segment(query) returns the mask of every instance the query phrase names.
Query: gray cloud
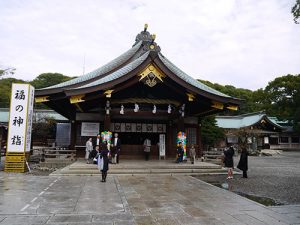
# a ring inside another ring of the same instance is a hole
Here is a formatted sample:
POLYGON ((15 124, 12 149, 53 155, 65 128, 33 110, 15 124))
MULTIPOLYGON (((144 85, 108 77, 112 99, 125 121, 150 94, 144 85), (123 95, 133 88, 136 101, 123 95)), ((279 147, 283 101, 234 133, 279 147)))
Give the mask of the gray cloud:
POLYGON ((91 71, 109 61, 130 48, 134 41, 136 34, 142 30, 145 22, 149 22, 149 31, 157 34, 157 42, 161 46, 163 54, 183 70, 195 78, 203 79, 223 84, 228 84, 244 88, 255 89, 263 87, 277 76, 300 73, 300 26, 294 24, 290 12, 294 0, 263 0, 259 1, 247 0, 240 1, 236 0, 210 0, 164 1, 154 0, 150 1, 142 0, 113 1, 83 0, 10 1, 0 0, 0 48, 1 54, 0 63, 18 68, 15 77, 31 80, 42 72, 58 72, 72 76, 82 75, 83 59, 86 55, 86 72, 91 71))

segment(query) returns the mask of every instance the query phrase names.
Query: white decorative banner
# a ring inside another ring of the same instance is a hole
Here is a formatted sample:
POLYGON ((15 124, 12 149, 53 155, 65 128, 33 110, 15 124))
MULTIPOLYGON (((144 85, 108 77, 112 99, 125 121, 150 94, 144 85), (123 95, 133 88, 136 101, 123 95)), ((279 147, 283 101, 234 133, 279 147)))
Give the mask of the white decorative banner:
POLYGON ((81 136, 94 136, 92 137, 98 136, 96 135, 100 132, 99 128, 100 129, 99 123, 82 122, 81 129, 81 136))
POLYGON ((13 83, 12 85, 11 100, 10 109, 9 128, 8 135, 7 152, 15 152, 22 153, 20 152, 30 151, 31 138, 32 122, 33 111, 34 93, 34 88, 28 84, 17 84, 13 83))
POLYGON ((165 156, 165 148, 166 150, 165 146, 166 148, 165 143, 165 134, 160 134, 159 137, 159 156, 165 156))
POLYGON ((269 137, 264 137, 264 144, 269 144, 269 137))

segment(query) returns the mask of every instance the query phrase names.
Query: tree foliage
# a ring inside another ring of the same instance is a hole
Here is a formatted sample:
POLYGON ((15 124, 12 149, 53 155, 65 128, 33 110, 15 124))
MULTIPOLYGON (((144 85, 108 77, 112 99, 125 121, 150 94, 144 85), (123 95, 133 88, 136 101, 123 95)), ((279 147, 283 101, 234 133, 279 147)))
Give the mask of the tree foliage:
POLYGON ((291 11, 293 15, 294 19, 294 22, 297 24, 299 24, 300 12, 300 0, 296 0, 296 2, 294 6, 293 6, 291 11))
POLYGON ((261 104, 256 103, 257 99, 257 97, 261 95, 261 91, 255 92, 252 91, 248 89, 238 88, 235 87, 231 85, 226 85, 224 86, 217 83, 212 83, 208 81, 201 80, 202 83, 206 84, 206 85, 215 89, 223 93, 243 100, 243 102, 238 111, 228 111, 223 113, 223 114, 230 115, 234 115, 252 112, 261 110, 262 106, 259 105, 261 104))
POLYGON ((268 115, 277 117, 281 120, 288 120, 294 127, 296 131, 300 132, 300 75, 293 75, 289 74, 284 76, 276 78, 272 81, 269 82, 267 86, 263 89, 259 89, 255 91, 247 90, 249 89, 236 88, 230 85, 226 85, 214 84, 208 81, 200 81, 215 89, 231 96, 239 98, 244 100, 239 111, 235 112, 229 111, 222 114, 231 115, 255 112, 264 110, 268 115))
POLYGON ((266 112, 270 115, 275 116, 282 120, 287 120, 291 122, 296 130, 300 131, 299 129, 300 117, 300 75, 292 75, 288 74, 288 75, 277 78, 270 82, 265 89, 265 98, 267 102, 266 105, 266 112))
POLYGON ((15 68, 10 67, 8 68, 2 68, 0 65, 0 77, 2 77, 6 75, 13 75, 15 72, 15 68))
POLYGON ((224 138, 224 132, 222 128, 217 127, 216 123, 215 116, 206 116, 208 117, 204 117, 201 121, 201 140, 203 145, 207 148, 212 146, 220 140, 224 138))
POLYGON ((44 143, 47 143, 47 139, 55 139, 56 127, 56 120, 50 117, 45 117, 39 121, 32 124, 32 134, 33 142, 38 141, 40 141, 44 143))
MULTIPOLYGON (((13 82, 14 83, 29 83, 35 87, 37 89, 42 88, 60 83, 73 79, 73 77, 69 77, 58 73, 43 73, 36 77, 34 80, 30 81, 25 81, 21 79, 10 78, 6 78, 0 79, 0 88, 1 92, 0 99, 0 107, 4 108, 8 108, 10 103, 11 87, 13 82)), ((37 104, 36 103, 35 108, 46 108, 46 106, 42 104, 37 104)))
POLYGON ((48 87, 53 85, 61 83, 69 80, 73 78, 72 77, 66 76, 62 74, 58 73, 44 73, 37 76, 32 82, 31 80, 31 85, 32 85, 37 89, 48 87))
POLYGON ((3 108, 8 108, 10 104, 11 88, 11 84, 14 83, 27 83, 24 81, 19 79, 11 78, 2 78, 4 79, 0 79, 0 88, 1 92, 0 97, 0 107, 3 108))

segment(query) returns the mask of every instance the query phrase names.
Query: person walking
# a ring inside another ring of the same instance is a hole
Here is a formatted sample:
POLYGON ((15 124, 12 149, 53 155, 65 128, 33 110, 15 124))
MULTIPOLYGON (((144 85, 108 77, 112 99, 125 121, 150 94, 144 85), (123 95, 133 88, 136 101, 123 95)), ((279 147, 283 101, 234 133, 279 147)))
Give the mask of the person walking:
POLYGON ((194 164, 195 163, 196 151, 194 146, 192 143, 190 150, 189 154, 190 152, 190 156, 191 164, 194 164))
POLYGON ((115 133, 114 136, 113 143, 112 141, 113 145, 112 147, 114 147, 115 157, 116 157, 115 160, 117 164, 119 163, 119 159, 121 150, 121 141, 119 137, 118 138, 118 133, 115 133))
POLYGON ((109 151, 107 147, 107 141, 104 141, 100 146, 100 153, 98 162, 100 165, 100 170, 102 173, 102 178, 101 182, 106 182, 107 172, 109 169, 109 161, 108 157, 109 155, 109 151))
POLYGON ((143 144, 144 148, 145 160, 148 161, 149 159, 151 148, 151 140, 147 138, 143 141, 145 142, 143 144))
POLYGON ((248 163, 248 156, 249 154, 246 148, 244 147, 243 146, 241 153, 239 162, 237 166, 237 168, 243 171, 243 178, 247 178, 248 176, 247 177, 248 163))
POLYGON ((229 149, 225 150, 224 153, 224 163, 226 168, 227 166, 228 170, 228 175, 227 179, 233 179, 233 173, 234 161, 233 163, 234 150, 233 146, 230 146, 229 149))
POLYGON ((85 156, 86 162, 87 164, 91 163, 89 161, 90 154, 93 149, 92 137, 91 139, 90 137, 86 143, 86 150, 85 148, 86 153, 85 156))

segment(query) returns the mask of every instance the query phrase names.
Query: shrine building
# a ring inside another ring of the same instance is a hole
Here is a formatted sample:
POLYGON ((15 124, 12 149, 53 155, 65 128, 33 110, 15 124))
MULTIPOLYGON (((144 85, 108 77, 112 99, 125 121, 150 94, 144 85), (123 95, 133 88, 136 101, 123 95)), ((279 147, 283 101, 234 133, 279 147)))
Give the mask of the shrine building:
POLYGON ((133 46, 129 50, 105 65, 93 71, 68 81, 35 91, 36 102, 42 102, 60 114, 69 119, 70 123, 70 149, 78 149, 78 155, 83 155, 85 143, 90 136, 95 143, 97 133, 104 131, 118 132, 121 143, 121 158, 141 158, 143 154, 143 142, 147 137, 152 141, 151 154, 152 159, 158 158, 158 143, 160 134, 165 134, 165 153, 167 158, 174 158, 176 153, 176 138, 179 131, 185 132, 187 137, 187 148, 194 143, 199 154, 201 150, 201 118, 227 110, 237 110, 242 100, 227 95, 215 90, 196 80, 181 70, 162 54, 160 46, 155 41, 155 35, 148 33, 146 24, 144 30, 137 35, 133 46))

